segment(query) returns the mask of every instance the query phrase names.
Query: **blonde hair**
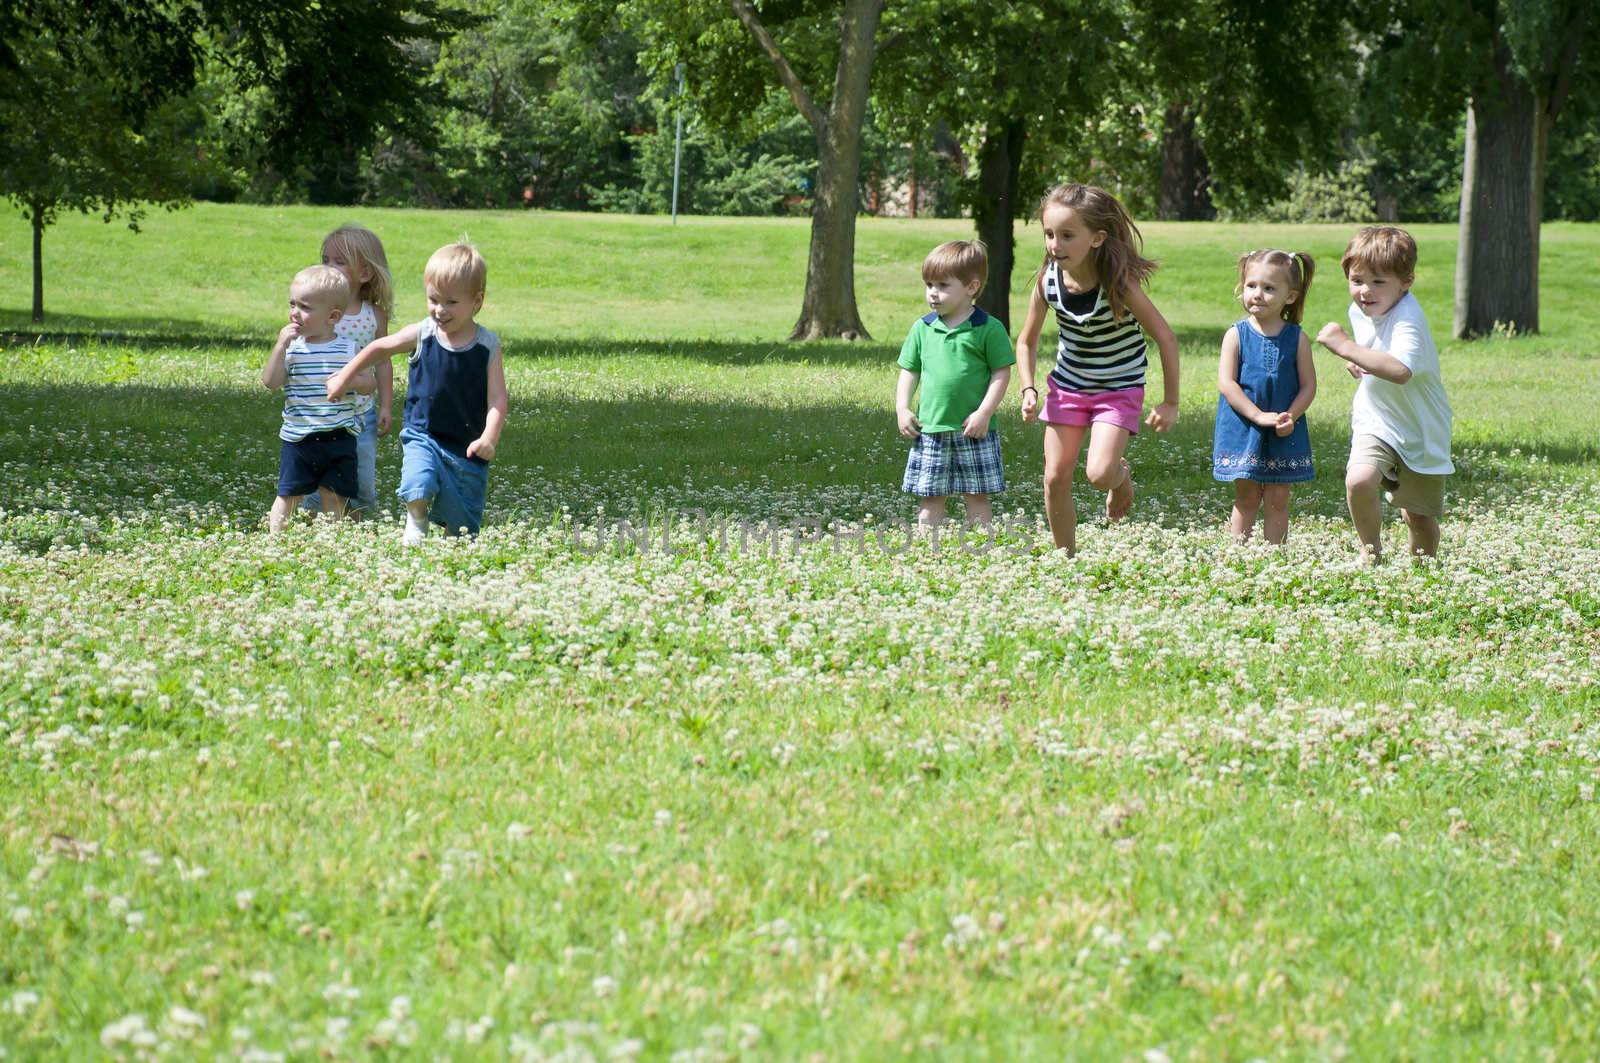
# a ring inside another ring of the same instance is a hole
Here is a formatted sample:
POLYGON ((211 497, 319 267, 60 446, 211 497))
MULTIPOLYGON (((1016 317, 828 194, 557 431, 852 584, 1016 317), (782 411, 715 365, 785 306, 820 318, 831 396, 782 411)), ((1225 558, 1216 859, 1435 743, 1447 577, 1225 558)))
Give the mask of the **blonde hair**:
POLYGON ((1342 272, 1347 276, 1355 266, 1364 266, 1373 271, 1394 276, 1402 280, 1413 280, 1417 258, 1416 242, 1405 230, 1391 226, 1370 226, 1362 229, 1349 242, 1341 259, 1342 272))
POLYGON ((474 246, 464 241, 446 245, 434 252, 427 262, 424 272, 425 282, 436 283, 451 286, 464 282, 473 294, 482 295, 486 290, 487 267, 484 259, 474 246))
POLYGON ((987 278, 988 264, 986 246, 979 240, 955 240, 946 242, 936 247, 926 256, 922 265, 922 280, 928 282, 954 277, 964 284, 975 281, 981 289, 987 278))
POLYGON ((386 318, 393 314, 393 284, 383 245, 375 233, 366 227, 356 223, 345 223, 328 234, 322 244, 322 253, 327 256, 331 250, 353 267, 358 276, 364 267, 372 275, 353 295, 370 304, 386 318))
POLYGON ((1313 278, 1315 263, 1308 253, 1271 249, 1251 251, 1238 259, 1238 281, 1234 293, 1236 298, 1242 297, 1245 278, 1250 265, 1261 264, 1283 269, 1289 277, 1290 287, 1296 297, 1284 306, 1281 313, 1284 320, 1298 325, 1303 319, 1306 298, 1313 278))
POLYGON ((293 279, 291 288, 298 287, 305 290, 310 298, 320 303, 325 301, 343 311, 350 299, 350 287, 347 279, 341 271, 332 266, 317 264, 300 270, 293 279))
MULTIPOLYGON (((1124 293, 1134 287, 1147 284, 1157 267, 1157 263, 1142 256, 1142 235, 1121 203, 1108 192, 1096 186, 1074 183, 1061 183, 1050 189, 1039 203, 1038 216, 1042 219, 1043 212, 1052 205, 1063 206, 1076 212, 1090 232, 1103 231, 1107 237, 1094 252, 1094 261, 1100 284, 1105 291, 1115 319, 1120 320, 1126 311, 1124 293)), ((1047 253, 1040 270, 1047 268, 1050 260, 1047 253)))

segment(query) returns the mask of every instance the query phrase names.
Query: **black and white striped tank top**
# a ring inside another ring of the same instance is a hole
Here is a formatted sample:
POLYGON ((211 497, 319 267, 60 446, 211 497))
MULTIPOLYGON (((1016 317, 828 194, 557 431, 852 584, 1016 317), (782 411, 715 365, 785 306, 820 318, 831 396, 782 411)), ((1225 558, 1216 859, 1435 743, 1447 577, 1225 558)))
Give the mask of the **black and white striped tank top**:
POLYGON ((1055 312, 1059 334, 1056 364, 1049 377, 1055 388, 1080 392, 1095 392, 1135 388, 1144 386, 1147 363, 1146 339, 1136 319, 1126 310, 1120 323, 1114 320, 1110 303, 1102 287, 1095 289, 1092 308, 1087 305, 1089 293, 1068 294, 1064 288, 1059 263, 1051 262, 1043 274, 1044 299, 1055 312))

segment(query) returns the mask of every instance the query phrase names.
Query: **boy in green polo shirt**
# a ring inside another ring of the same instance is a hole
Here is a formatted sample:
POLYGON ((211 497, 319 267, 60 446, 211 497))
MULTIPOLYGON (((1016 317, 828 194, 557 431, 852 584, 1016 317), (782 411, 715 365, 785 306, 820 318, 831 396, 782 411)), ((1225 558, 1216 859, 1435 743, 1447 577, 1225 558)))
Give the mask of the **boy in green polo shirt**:
POLYGON ((921 497, 917 521, 924 526, 938 526, 946 517, 946 496, 960 494, 965 498, 967 523, 983 526, 993 523, 989 496, 1005 489, 999 434, 989 424, 1007 389, 1015 356, 1005 326, 972 303, 987 277, 987 254, 982 242, 952 240, 935 248, 924 260, 922 273, 931 312, 913 325, 898 358, 900 372, 896 392, 896 410, 900 433, 913 441, 901 489, 921 497), (910 401, 921 384, 915 413, 910 401))

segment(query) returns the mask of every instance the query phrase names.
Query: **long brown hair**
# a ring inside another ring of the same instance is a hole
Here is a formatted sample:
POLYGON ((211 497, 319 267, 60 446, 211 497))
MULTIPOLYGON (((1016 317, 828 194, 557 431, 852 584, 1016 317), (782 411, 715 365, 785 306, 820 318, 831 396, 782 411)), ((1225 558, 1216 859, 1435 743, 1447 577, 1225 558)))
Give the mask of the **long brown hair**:
POLYGON ((1238 262, 1239 271, 1235 294, 1236 298, 1242 296, 1243 286, 1247 270, 1251 265, 1259 263, 1284 269, 1289 278, 1291 288, 1296 294, 1296 298, 1284 306, 1282 313, 1283 319, 1298 325, 1303 319, 1306 300, 1314 273, 1314 261, 1308 253, 1269 249, 1250 252, 1241 256, 1238 262))
MULTIPOLYGON (((1121 203, 1110 193, 1096 186, 1076 183, 1061 183, 1050 189, 1041 200, 1038 212, 1041 221, 1044 210, 1053 205, 1063 206, 1076 212, 1090 232, 1103 231, 1107 237, 1094 252, 1095 264, 1101 286, 1105 291, 1115 319, 1120 320, 1126 312, 1124 294, 1129 288, 1147 284, 1157 267, 1156 262, 1142 256, 1142 235, 1121 203)), ((1050 260, 1047 251, 1042 268, 1047 268, 1050 260)))

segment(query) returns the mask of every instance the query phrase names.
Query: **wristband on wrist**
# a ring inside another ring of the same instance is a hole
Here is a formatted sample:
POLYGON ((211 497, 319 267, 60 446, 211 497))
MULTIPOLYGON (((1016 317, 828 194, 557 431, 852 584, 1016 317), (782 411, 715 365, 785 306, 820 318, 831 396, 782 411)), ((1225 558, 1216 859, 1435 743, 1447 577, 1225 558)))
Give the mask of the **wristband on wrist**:
POLYGON ((1039 390, 1033 386, 1026 386, 1021 389, 1022 393, 1023 392, 1033 391, 1037 395, 1039 390))

